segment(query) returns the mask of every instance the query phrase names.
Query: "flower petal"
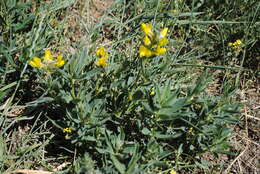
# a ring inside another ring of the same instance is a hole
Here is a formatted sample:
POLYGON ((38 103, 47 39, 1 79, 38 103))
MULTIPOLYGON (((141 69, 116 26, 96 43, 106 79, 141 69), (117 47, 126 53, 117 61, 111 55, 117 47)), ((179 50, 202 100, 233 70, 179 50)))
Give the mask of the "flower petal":
POLYGON ((151 44, 151 41, 148 36, 145 36, 143 40, 145 46, 146 45, 147 46, 151 44))
POLYGON ((33 67, 38 68, 42 68, 43 66, 42 62, 41 64, 41 59, 37 57, 35 57, 30 61, 27 63, 33 67))
POLYGON ((108 57, 108 54, 104 46, 100 46, 96 51, 96 55, 99 57, 108 57))
POLYGON ((64 60, 60 60, 56 62, 55 65, 57 67, 62 67, 65 63, 65 61, 64 60))
POLYGON ((101 57, 101 59, 100 57, 96 63, 97 66, 106 67, 108 65, 106 61, 108 60, 104 57, 101 57))
POLYGON ((168 28, 165 28, 161 30, 160 34, 160 38, 162 38, 166 37, 168 30, 168 28))
POLYGON ((139 56, 142 57, 149 57, 153 56, 153 52, 147 48, 143 45, 142 44, 139 48, 139 56))
POLYGON ((161 55, 166 53, 166 48, 157 47, 155 53, 157 55, 161 55))
POLYGON ((53 61, 53 56, 52 58, 51 51, 49 50, 45 50, 45 55, 43 59, 45 59, 43 60, 48 62, 49 61, 53 61))
POLYGON ((229 42, 231 43, 228 43, 228 46, 231 47, 233 46, 233 43, 229 42))
POLYGON ((168 44, 169 40, 168 39, 164 37, 165 38, 159 39, 158 45, 160 46, 163 46, 167 44, 168 44))
POLYGON ((240 41, 239 39, 235 41, 236 46, 237 45, 241 45, 242 44, 241 39, 240 41))
POLYGON ((143 23, 142 25, 141 23, 141 29, 146 35, 151 36, 153 35, 152 30, 152 24, 147 24, 147 25, 143 23))

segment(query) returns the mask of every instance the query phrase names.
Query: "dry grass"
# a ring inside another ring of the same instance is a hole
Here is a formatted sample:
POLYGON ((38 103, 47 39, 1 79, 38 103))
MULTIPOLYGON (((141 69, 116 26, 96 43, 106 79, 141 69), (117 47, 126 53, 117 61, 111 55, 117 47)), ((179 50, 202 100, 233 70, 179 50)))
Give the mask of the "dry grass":
POLYGON ((229 165, 225 171, 225 173, 233 172, 234 173, 242 173, 240 174, 247 173, 258 174, 260 171, 260 119, 259 115, 260 109, 259 111, 260 97, 259 84, 257 81, 249 85, 250 87, 243 85, 240 94, 240 99, 248 103, 248 105, 243 106, 243 112, 241 116, 241 120, 240 125, 235 126, 235 132, 236 132, 235 136, 231 140, 234 145, 234 150, 238 151, 239 155, 234 159, 228 162, 229 165))

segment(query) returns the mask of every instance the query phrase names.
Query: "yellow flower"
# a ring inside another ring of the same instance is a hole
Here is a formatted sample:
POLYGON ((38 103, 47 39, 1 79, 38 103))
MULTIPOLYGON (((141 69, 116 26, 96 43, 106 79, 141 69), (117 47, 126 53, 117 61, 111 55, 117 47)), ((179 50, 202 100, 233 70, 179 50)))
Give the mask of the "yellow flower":
POLYGON ((177 174, 175 170, 173 168, 170 172, 170 174, 177 174))
POLYGON ((140 57, 149 57, 153 56, 153 52, 144 46, 142 44, 139 48, 139 53, 140 57))
POLYGON ((68 127, 63 129, 63 133, 67 133, 67 134, 72 132, 72 129, 68 127))
POLYGON ((228 43, 228 46, 231 47, 233 46, 233 43, 229 42, 231 43, 228 43))
POLYGON ((33 67, 38 68, 42 68, 43 66, 43 65, 40 58, 36 57, 35 57, 30 61, 27 63, 33 67))
POLYGON ((242 50, 241 48, 242 42, 239 38, 238 40, 237 40, 233 43, 229 42, 231 43, 228 43, 228 46, 232 48, 234 50, 238 52, 242 50))
POLYGON ((46 70, 48 70, 58 67, 62 67, 65 63, 65 62, 62 56, 60 55, 56 57, 58 58, 54 58, 51 54, 51 51, 49 50, 45 50, 45 55, 41 58, 35 57, 30 61, 27 63, 33 67, 38 68, 42 68, 46 70))
POLYGON ((108 64, 106 62, 107 59, 103 57, 101 57, 101 59, 100 57, 96 63, 97 66, 106 67, 108 64))
POLYGON ((57 67, 62 67, 65 63, 65 62, 62 56, 60 55, 56 57, 58 58, 57 59, 55 65, 57 67))
POLYGON ((142 57, 149 57, 161 55, 165 54, 167 50, 161 46, 165 46, 169 41, 166 37, 168 32, 168 28, 163 28, 160 32, 156 33, 153 33, 152 30, 152 25, 150 24, 141 24, 141 29, 145 34, 144 38, 143 39, 143 46, 142 44, 139 48, 139 56, 142 57))
POLYGON ((152 28, 152 24, 143 24, 145 23, 141 24, 141 29, 146 35, 151 36, 153 35, 152 28))
POLYGON ((146 45, 147 46, 151 44, 151 41, 148 36, 145 36, 143 40, 145 46, 146 45))
POLYGON ((44 59, 44 61, 48 62, 52 62, 53 60, 53 56, 51 55, 51 51, 49 50, 45 50, 45 55, 43 59, 44 59))
POLYGON ((167 38, 163 37, 165 38, 160 39, 158 43, 159 46, 163 46, 168 44, 168 42, 169 42, 167 38))
POLYGON ((241 39, 240 41, 239 39, 235 41, 234 44, 235 45, 241 45, 242 44, 241 39))
POLYGON ((193 131, 193 127, 192 127, 190 128, 189 128, 188 132, 190 135, 193 131))
POLYGON ((105 48, 104 46, 100 46, 96 51, 96 55, 99 57, 109 58, 108 57, 108 53, 105 48))
POLYGON ((157 47, 155 51, 155 54, 158 55, 162 55, 166 53, 166 48, 157 47))
POLYGON ((168 28, 165 28, 160 31, 160 36, 158 37, 162 38, 166 37, 168 30, 168 28))
POLYGON ((155 91, 151 91, 150 94, 152 96, 156 95, 155 94, 155 91))
POLYGON ((102 46, 100 47, 96 50, 96 54, 99 58, 96 63, 97 66, 106 67, 108 65, 107 62, 108 57, 108 53, 105 48, 106 47, 102 46))

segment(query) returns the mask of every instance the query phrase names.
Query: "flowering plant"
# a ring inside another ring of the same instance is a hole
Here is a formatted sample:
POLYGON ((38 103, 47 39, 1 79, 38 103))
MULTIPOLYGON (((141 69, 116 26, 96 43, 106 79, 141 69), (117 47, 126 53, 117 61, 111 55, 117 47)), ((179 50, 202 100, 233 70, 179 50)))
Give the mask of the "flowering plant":
POLYGON ((54 68, 58 68, 63 66, 65 63, 65 62, 62 56, 60 55, 55 58, 54 55, 53 57, 50 50, 45 50, 45 55, 41 58, 38 57, 34 57, 33 59, 28 62, 28 64, 35 68, 45 69, 46 70, 50 70, 54 68))
POLYGON ((141 24, 141 29, 142 31, 145 35, 143 39, 142 44, 139 48, 139 56, 142 57, 149 57, 161 55, 165 54, 167 50, 163 47, 168 44, 169 41, 168 40, 166 36, 167 36, 168 28, 163 28, 159 33, 155 32, 152 31, 153 28, 151 24, 143 24, 145 23, 141 24))
POLYGON ((96 50, 96 54, 99 58, 96 63, 96 65, 102 67, 106 67, 108 65, 107 62, 108 57, 108 53, 105 48, 106 47, 102 46, 100 47, 96 50))

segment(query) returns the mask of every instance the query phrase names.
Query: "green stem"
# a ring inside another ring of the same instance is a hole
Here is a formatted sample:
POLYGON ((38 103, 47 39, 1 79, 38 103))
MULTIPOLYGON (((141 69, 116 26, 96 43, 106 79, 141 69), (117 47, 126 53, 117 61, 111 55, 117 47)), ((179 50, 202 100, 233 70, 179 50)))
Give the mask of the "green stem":
POLYGON ((239 71, 236 77, 236 79, 235 86, 238 87, 239 87, 240 76, 242 71, 243 71, 243 66, 245 58, 246 53, 246 49, 244 49, 243 53, 243 57, 241 62, 240 65, 239 71))

